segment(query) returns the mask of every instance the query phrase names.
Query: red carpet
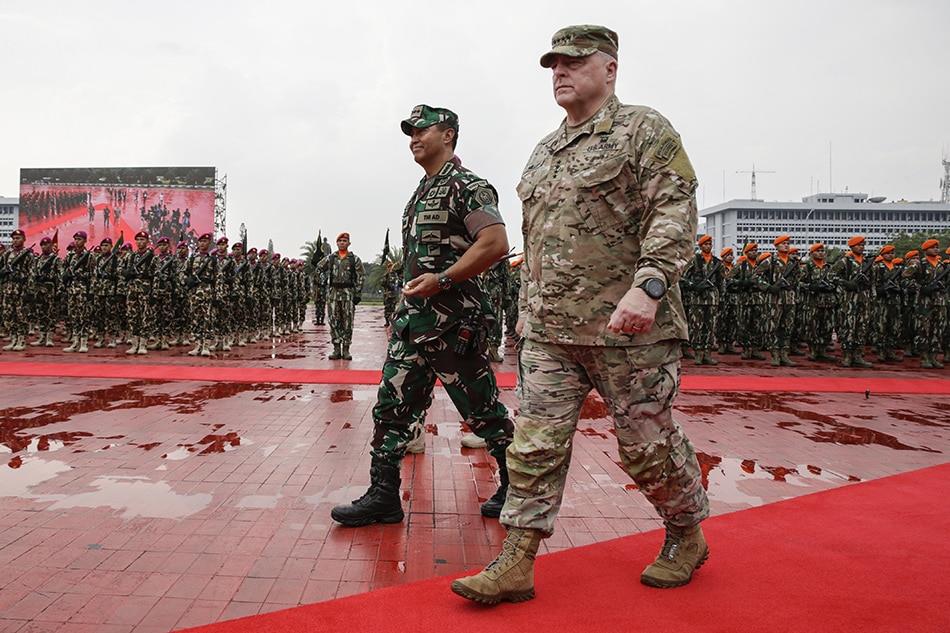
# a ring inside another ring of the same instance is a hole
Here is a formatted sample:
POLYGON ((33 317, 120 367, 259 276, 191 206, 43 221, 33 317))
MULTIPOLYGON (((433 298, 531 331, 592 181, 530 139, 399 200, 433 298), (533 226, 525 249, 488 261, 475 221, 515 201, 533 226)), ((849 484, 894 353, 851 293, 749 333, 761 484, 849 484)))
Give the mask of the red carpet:
MULTIPOLYGON (((377 385, 381 374, 379 370, 322 369, 192 366, 172 364, 87 363, 0 361, 0 375, 12 376, 101 378, 206 381, 214 382, 377 385)), ((818 376, 797 377, 779 376, 718 375, 690 375, 683 376, 681 389, 685 391, 805 392, 826 393, 863 393, 867 390, 876 394, 917 394, 950 395, 950 380, 929 378, 838 377, 818 376)), ((496 374, 498 385, 503 388, 513 388, 516 384, 516 374, 508 372, 496 374)))
POLYGON ((663 535, 657 531, 539 557, 536 600, 486 609, 451 594, 445 577, 190 630, 212 633, 319 631, 323 632, 390 631, 434 632, 585 631, 674 631, 930 632, 950 630, 950 583, 946 576, 950 563, 950 509, 945 502, 950 489, 950 463, 935 467, 712 518, 704 524, 712 555, 691 584, 678 590, 653 590, 638 584, 638 573, 657 551, 663 535))

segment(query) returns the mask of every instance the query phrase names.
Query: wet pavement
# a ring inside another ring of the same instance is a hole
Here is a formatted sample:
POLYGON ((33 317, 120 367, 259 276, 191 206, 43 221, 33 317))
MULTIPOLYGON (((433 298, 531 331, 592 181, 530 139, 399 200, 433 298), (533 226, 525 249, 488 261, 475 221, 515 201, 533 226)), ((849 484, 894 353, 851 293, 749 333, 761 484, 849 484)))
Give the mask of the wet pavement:
MULTIPOLYGON (((83 630, 108 631, 164 631, 302 604, 476 567, 491 559, 504 535, 497 522, 481 518, 477 506, 495 491, 494 463, 484 450, 460 448, 459 417, 443 391, 438 390, 426 425, 427 453, 407 458, 403 465, 404 524, 354 529, 337 528, 328 518, 331 506, 358 497, 366 487, 375 389, 367 386, 0 377, 0 606, 0 631, 83 630)), ((945 462, 950 451, 950 397, 790 393, 687 393, 678 397, 675 414, 696 447, 714 513, 723 513, 945 462)), ((542 545, 547 552, 657 528, 660 522, 620 466, 613 430, 603 402, 593 394, 582 409, 565 498, 554 536, 542 545)), ((326 348, 326 331, 310 331, 271 350, 246 349, 228 358, 204 361, 167 355, 162 362, 193 364, 220 362, 246 367, 335 367, 317 354, 326 348)), ((360 310, 353 368, 377 369, 386 348, 382 328, 372 324, 380 309, 360 310)), ((113 356, 97 349, 88 362, 112 362, 113 356)), ((55 363, 66 356, 44 350, 34 355, 55 363)), ((795 368, 810 375, 843 370, 795 368)), ((739 369, 770 376, 769 366, 739 369)), ((918 375, 903 368, 873 374, 918 375)), ((504 391, 503 402, 514 408, 514 392, 504 391)), ((723 365, 701 373, 738 371, 723 365)), ((155 363, 163 355, 151 354, 143 362, 155 363)))

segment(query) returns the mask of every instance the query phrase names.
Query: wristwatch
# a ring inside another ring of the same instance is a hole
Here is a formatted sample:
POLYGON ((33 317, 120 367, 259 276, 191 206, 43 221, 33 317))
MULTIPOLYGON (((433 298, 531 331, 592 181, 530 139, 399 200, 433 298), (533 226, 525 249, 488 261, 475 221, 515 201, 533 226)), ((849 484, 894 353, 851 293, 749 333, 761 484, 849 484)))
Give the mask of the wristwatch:
POLYGON ((455 283, 451 277, 446 274, 442 274, 438 279, 438 284, 440 291, 444 291, 450 289, 455 283))
POLYGON ((657 278, 650 278, 639 285, 650 298, 657 301, 663 298, 667 291, 666 284, 661 280, 657 278))

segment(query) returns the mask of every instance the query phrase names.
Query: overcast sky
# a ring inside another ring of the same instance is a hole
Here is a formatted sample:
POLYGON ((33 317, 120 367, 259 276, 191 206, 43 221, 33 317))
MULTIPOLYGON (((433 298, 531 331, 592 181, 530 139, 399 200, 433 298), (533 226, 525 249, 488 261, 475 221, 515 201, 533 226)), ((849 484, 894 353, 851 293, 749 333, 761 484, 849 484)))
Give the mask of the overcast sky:
POLYGON ((783 1, 503 1, 420 3, 368 1, 333 3, 266 1, 60 2, 0 0, 0 195, 17 196, 19 167, 213 165, 228 177, 228 234, 233 237, 245 221, 252 244, 263 246, 269 236, 283 254, 296 253, 307 238, 349 230, 355 251, 366 260, 379 253, 387 226, 398 244, 399 219, 420 175, 397 124, 418 103, 450 107, 461 116, 459 154, 467 166, 496 185, 512 243, 520 246, 520 207, 513 191, 534 144, 563 119, 551 93, 550 72, 537 65, 555 29, 572 23, 606 24, 620 34, 618 95, 623 102, 652 105, 668 117, 681 134, 700 180, 699 207, 749 195, 749 176, 734 172, 755 167, 776 172, 759 176, 758 197, 770 200, 796 200, 816 189, 829 189, 829 142, 833 153, 833 187, 895 198, 937 199, 941 154, 950 148, 949 1, 783 1))

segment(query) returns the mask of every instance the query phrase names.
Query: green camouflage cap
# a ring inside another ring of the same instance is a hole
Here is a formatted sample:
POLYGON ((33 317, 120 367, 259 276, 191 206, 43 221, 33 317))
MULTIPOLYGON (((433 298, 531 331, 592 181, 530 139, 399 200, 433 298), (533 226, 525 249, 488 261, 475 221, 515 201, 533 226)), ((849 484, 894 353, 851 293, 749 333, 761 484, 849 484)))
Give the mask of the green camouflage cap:
POLYGON ((617 60, 619 41, 617 33, 603 26, 591 25, 573 25, 558 30, 552 38, 552 50, 541 57, 540 62, 541 66, 547 68, 551 67, 555 55, 564 55, 572 57, 586 57, 600 50, 617 60))
POLYGON ((414 107, 409 117, 401 122, 401 128, 403 133, 410 136, 413 128, 419 129, 426 128, 439 123, 447 123, 457 131, 459 127, 458 116, 453 112, 445 108, 438 108, 422 104, 414 107))

